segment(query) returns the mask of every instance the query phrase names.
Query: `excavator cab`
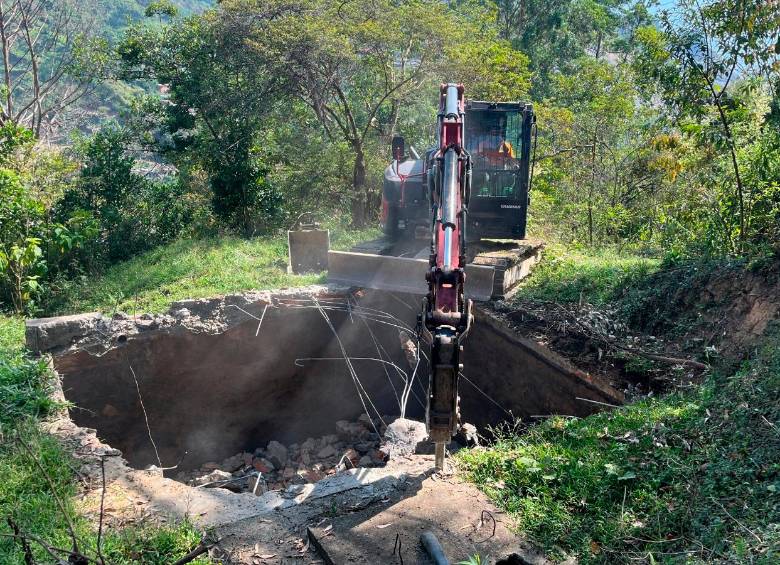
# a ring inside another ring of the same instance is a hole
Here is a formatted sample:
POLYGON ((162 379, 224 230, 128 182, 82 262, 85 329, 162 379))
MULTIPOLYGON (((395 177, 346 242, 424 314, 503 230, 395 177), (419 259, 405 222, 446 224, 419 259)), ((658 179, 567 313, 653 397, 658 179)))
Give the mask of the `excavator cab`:
MULTIPOLYGON (((535 129, 535 118, 532 105, 518 102, 500 103, 466 100, 465 105, 465 148, 471 156, 472 168, 471 190, 468 205, 468 224, 467 237, 471 241, 487 238, 500 239, 525 239, 533 153, 532 148, 535 129)), ((430 226, 429 211, 429 173, 431 169, 431 158, 436 149, 428 151, 424 158, 406 155, 402 138, 395 138, 393 144, 393 162, 385 171, 382 199, 382 223, 386 236, 395 241, 417 237, 428 238, 430 226)))
POLYGON ((526 224, 529 199, 533 136, 535 125, 535 118, 531 104, 513 103, 497 103, 478 101, 466 101, 465 137, 466 149, 470 153, 472 162, 472 180, 468 211, 470 240, 487 238, 508 239, 524 239, 526 235, 526 224))

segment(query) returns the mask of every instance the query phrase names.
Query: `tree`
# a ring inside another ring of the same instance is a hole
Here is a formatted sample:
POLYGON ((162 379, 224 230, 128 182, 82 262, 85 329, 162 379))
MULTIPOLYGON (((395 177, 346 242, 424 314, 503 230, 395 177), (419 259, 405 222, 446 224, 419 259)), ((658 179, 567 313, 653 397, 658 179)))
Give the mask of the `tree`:
POLYGON ((53 127, 64 111, 93 90, 97 79, 103 75, 109 63, 105 42, 92 33, 95 26, 94 6, 72 0, 1 0, 0 5, 0 52, 2 56, 3 83, 0 87, 0 126, 9 122, 31 128, 36 137, 40 137, 44 129, 53 127))
POLYGON ((680 0, 674 10, 664 10, 661 15, 662 32, 648 27, 639 32, 640 48, 635 64, 639 72, 650 78, 669 107, 674 111, 676 120, 718 151, 728 155, 733 186, 732 203, 728 205, 725 230, 731 231, 729 223, 736 224, 736 243, 732 242, 733 250, 743 249, 748 233, 750 188, 746 186, 734 126, 743 113, 731 87, 738 76, 749 76, 751 72, 776 72, 778 60, 777 31, 780 26, 780 7, 775 2, 756 2, 749 0, 713 0, 706 2, 680 0))
POLYGON ((212 206, 215 213, 229 225, 250 236, 273 221, 281 203, 278 193, 266 180, 267 166, 263 159, 263 151, 256 143, 257 134, 268 115, 283 103, 281 96, 286 90, 286 76, 279 69, 279 61, 262 52, 253 51, 248 46, 264 34, 271 21, 286 11, 285 7, 266 6, 266 11, 257 10, 249 17, 245 11, 213 10, 164 26, 134 26, 127 33, 118 50, 124 66, 123 76, 127 78, 155 79, 162 84, 165 92, 162 101, 148 101, 142 110, 145 115, 139 130, 156 132, 145 140, 149 147, 169 158, 184 172, 198 167, 208 175, 212 193, 212 206))
POLYGON ((577 63, 585 54, 594 54, 597 58, 607 52, 627 51, 626 39, 640 23, 649 23, 649 15, 641 2, 629 0, 495 0, 497 25, 503 39, 511 41, 514 47, 528 56, 534 77, 534 96, 539 99, 551 95, 555 73, 574 74, 577 70, 577 63))
POLYGON ((500 40, 487 42, 470 42, 456 48, 449 55, 452 66, 448 76, 457 77, 458 82, 464 83, 468 97, 473 99, 495 101, 515 101, 526 100, 530 90, 531 80, 528 57, 521 52, 513 48, 509 42, 500 40))
POLYGON ((9 169, 0 168, 0 292, 0 296, 9 296, 15 312, 21 313, 29 300, 39 289, 39 277, 46 267, 42 255, 40 234, 45 215, 44 206, 29 195, 16 172, 9 169))
POLYGON ((552 222, 568 228, 570 238, 592 246, 608 238, 614 240, 621 236, 628 201, 632 198, 633 180, 629 174, 636 145, 643 143, 635 120, 634 85, 630 70, 626 65, 615 65, 589 57, 577 61, 579 72, 575 75, 558 74, 553 83, 554 95, 540 110, 540 121, 543 125, 538 156, 542 169, 535 182, 553 201, 552 222))
MULTIPOLYGON (((290 92, 311 107, 330 138, 344 141, 353 151, 351 210, 353 225, 363 226, 377 207, 376 186, 367 181, 367 152, 375 139, 385 142, 396 132, 400 113, 418 97, 425 95, 432 109, 424 118, 432 124, 437 95, 435 88, 443 81, 474 83, 476 93, 480 88, 489 95, 486 84, 496 76, 502 79, 496 86, 502 97, 518 98, 528 89, 527 61, 505 43, 497 42, 491 25, 479 11, 460 12, 439 1, 394 2, 390 0, 344 3, 321 0, 300 5, 300 10, 274 22, 271 34, 256 43, 257 54, 271 51, 283 64, 282 69, 288 76, 290 92), (463 69, 468 69, 468 76, 461 78, 463 69)), ((222 2, 226 11, 246 8, 246 2, 222 2)), ((255 7, 265 6, 268 2, 254 2, 255 7)))
MULTIPOLYGON (((350 148, 353 154, 351 207, 353 224, 360 227, 366 223, 375 204, 373 197, 375 192, 367 181, 367 145, 372 133, 378 133, 387 138, 394 133, 401 107, 416 92, 425 87, 441 53, 443 37, 451 26, 445 16, 447 9, 443 3, 425 2, 399 3, 384 0, 371 3, 340 3, 321 1, 311 3, 299 12, 275 23, 272 33, 265 44, 258 44, 258 49, 270 49, 283 62, 290 81, 291 92, 305 102, 315 113, 330 139, 342 139, 350 148), (381 110, 386 110, 381 123, 379 119, 381 110)), ((233 5, 229 3, 224 7, 229 11, 233 5)))

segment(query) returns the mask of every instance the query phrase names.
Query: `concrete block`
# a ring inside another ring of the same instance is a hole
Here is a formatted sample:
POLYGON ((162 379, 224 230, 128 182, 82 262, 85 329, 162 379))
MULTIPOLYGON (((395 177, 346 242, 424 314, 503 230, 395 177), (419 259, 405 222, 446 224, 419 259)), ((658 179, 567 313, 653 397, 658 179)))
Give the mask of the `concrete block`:
POLYGON ((102 319, 102 315, 96 312, 82 314, 44 318, 28 319, 25 323, 25 330, 26 346, 34 353, 39 354, 70 346, 76 338, 84 335, 95 326, 98 321, 102 319))

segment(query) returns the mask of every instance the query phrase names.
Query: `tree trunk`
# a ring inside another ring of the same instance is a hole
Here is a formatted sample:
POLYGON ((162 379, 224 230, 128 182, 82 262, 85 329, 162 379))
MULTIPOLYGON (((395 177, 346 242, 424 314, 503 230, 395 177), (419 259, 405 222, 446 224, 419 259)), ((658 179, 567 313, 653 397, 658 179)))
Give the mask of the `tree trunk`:
POLYGON ((592 200, 589 195, 588 202, 587 214, 588 220, 588 237, 589 247, 593 247, 594 236, 593 234, 594 230, 593 209, 592 200))
POLYGON ((594 238, 593 200, 596 193, 596 180, 597 176, 596 169, 596 144, 598 139, 595 129, 592 140, 591 157, 591 184, 588 193, 588 234, 589 246, 593 248, 594 238))
POLYGON ((722 105, 720 101, 720 96, 715 96, 715 102, 726 136, 730 153, 731 161, 735 176, 736 186, 736 193, 738 201, 739 211, 739 234, 740 250, 744 250, 744 246, 746 234, 745 227, 745 215, 744 192, 741 175, 736 153, 736 149, 729 122, 722 105))
POLYGON ((366 185, 366 166, 365 155, 361 144, 354 147, 356 152, 353 170, 353 196, 351 208, 352 218, 352 223, 354 227, 364 227, 366 224, 368 213, 367 207, 369 206, 368 189, 366 185))

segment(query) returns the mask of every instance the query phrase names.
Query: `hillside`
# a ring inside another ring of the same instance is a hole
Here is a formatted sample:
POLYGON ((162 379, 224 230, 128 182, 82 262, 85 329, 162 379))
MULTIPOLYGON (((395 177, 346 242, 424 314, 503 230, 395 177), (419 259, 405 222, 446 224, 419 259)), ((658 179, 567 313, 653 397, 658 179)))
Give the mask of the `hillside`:
MULTIPOLYGON (((86 131, 94 131, 104 120, 118 117, 129 108, 134 98, 152 89, 152 85, 139 82, 107 81, 98 85, 94 93, 86 97, 70 110, 67 115, 79 117, 72 125, 86 131)), ((121 40, 124 31, 129 25, 143 20, 146 7, 152 0, 100 0, 104 9, 102 16, 99 20, 102 27, 98 33, 114 45, 121 40)), ((199 13, 213 4, 212 0, 172 0, 172 4, 179 8, 179 15, 184 16, 199 13)), ((57 134, 69 136, 67 121, 65 125, 57 134)))
POLYGON ((531 333, 594 372, 608 375, 634 402, 584 419, 556 415, 534 426, 507 427, 497 431, 497 441, 486 449, 475 449, 459 456, 470 478, 510 514, 518 530, 558 558, 575 555, 580 563, 648 562, 653 563, 776 563, 780 556, 778 481, 780 397, 780 328, 777 322, 780 263, 750 265, 743 262, 716 261, 655 265, 652 271, 622 259, 558 252, 529 282, 506 314, 522 332, 531 333), (708 363, 706 371, 662 360, 671 355, 679 359, 692 355, 708 363), (572 273, 572 260, 589 267, 572 273), (608 337, 599 332, 606 327, 616 334, 608 337))
MULTIPOLYGON (((107 36, 114 40, 119 38, 123 29, 131 22, 137 22, 144 18, 144 11, 152 0, 102 0, 105 10, 104 24, 107 36)), ((213 0, 170 0, 172 4, 178 8, 180 15, 184 16, 195 13, 199 13, 213 4, 213 0)))

